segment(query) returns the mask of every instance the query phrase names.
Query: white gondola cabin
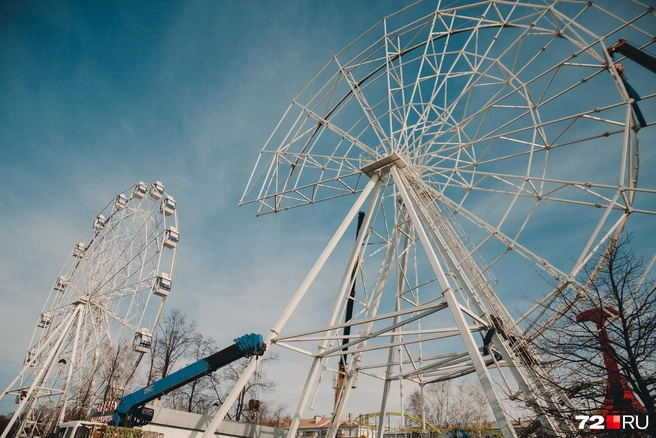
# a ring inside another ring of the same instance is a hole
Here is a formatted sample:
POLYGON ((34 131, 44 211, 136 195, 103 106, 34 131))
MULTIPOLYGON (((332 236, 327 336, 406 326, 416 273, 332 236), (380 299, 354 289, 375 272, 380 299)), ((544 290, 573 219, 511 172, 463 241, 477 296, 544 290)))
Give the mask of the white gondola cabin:
POLYGON ((179 233, 176 227, 170 226, 165 232, 163 246, 170 249, 176 248, 179 241, 179 233))
POLYGON ((147 353, 150 351, 152 343, 152 336, 148 329, 143 328, 135 333, 133 340, 133 351, 141 353, 147 353))
POLYGON ((150 191, 150 197, 155 200, 158 200, 162 198, 164 194, 164 187, 161 182, 157 181, 157 182, 151 184, 150 191))
POLYGON ((59 276, 56 280, 55 282, 54 289, 61 292, 64 292, 67 286, 67 279, 63 277, 59 276))
POLYGON ((77 243, 73 252, 73 256, 79 259, 82 259, 85 253, 86 249, 86 247, 84 243, 77 243))
POLYGON ((40 328, 45 328, 49 327, 52 321, 52 315, 46 312, 41 314, 37 326, 40 328))
POLYGON ((135 198, 142 199, 144 198, 148 191, 146 184, 140 181, 138 184, 136 184, 133 190, 133 195, 135 198))
POLYGON ((128 203, 128 199, 127 198, 124 194, 121 194, 116 197, 115 205, 115 209, 118 210, 122 210, 126 207, 128 203))
POLYGON ((96 232, 100 231, 105 225, 107 223, 107 219, 102 215, 100 214, 95 218, 93 226, 96 232))
POLYGON ((163 273, 156 277, 154 286, 153 287, 153 293, 158 296, 165 297, 170 293, 172 282, 170 278, 167 273, 163 273))
POLYGON ((169 216, 173 214, 175 211, 176 206, 176 202, 173 197, 169 196, 167 196, 163 199, 161 207, 161 211, 165 216, 169 216))

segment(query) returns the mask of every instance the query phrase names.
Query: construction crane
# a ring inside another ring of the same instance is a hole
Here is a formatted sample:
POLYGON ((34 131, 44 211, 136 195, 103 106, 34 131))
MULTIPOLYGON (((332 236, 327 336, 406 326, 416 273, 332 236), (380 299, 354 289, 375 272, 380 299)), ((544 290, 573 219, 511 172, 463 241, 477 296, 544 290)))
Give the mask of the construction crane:
POLYGON ((114 410, 113 414, 107 418, 94 416, 88 421, 71 421, 60 424, 48 438, 66 438, 70 437, 83 438, 108 437, 155 438, 162 435, 157 432, 134 429, 132 427, 147 425, 154 417, 154 409, 145 406, 145 404, 159 397, 245 357, 260 356, 265 352, 266 346, 261 335, 251 333, 240 337, 234 340, 235 344, 187 366, 149 385, 123 397, 119 402, 104 402, 99 404, 96 410, 102 412, 114 410))
POLYGON ((185 367, 149 385, 123 397, 120 401, 113 415, 112 422, 115 426, 130 427, 144 425, 151 421, 153 417, 153 410, 145 407, 146 403, 232 363, 244 357, 261 356, 266 348, 265 344, 261 335, 251 333, 235 339, 235 344, 185 367))
POLYGON ((615 53, 620 53, 633 61, 655 73, 656 73, 656 58, 629 43, 625 38, 622 38, 612 45, 608 47, 607 51, 611 56, 615 53))

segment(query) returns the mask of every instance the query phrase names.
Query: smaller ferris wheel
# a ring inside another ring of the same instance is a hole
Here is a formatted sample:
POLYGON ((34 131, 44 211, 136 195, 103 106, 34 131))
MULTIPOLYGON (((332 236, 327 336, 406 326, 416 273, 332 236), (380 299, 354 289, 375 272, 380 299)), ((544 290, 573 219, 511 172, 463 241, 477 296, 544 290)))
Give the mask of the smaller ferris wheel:
POLYGON ((105 206, 75 245, 54 282, 41 312, 38 316, 22 369, 0 397, 15 396, 18 407, 1 438, 6 437, 14 424, 19 421, 19 436, 39 436, 61 421, 87 418, 95 403, 120 399, 144 354, 150 351, 152 336, 171 288, 179 237, 176 202, 159 181, 149 184, 139 182, 118 195, 105 206))

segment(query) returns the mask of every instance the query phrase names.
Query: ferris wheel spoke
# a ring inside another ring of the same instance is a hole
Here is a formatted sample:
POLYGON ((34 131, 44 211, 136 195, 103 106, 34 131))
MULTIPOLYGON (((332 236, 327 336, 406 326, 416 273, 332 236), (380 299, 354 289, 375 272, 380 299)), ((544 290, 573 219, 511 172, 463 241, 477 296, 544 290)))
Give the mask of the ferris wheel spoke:
POLYGON ((569 203, 579 205, 584 205, 599 208, 610 206, 614 209, 623 210, 632 209, 627 196, 621 196, 621 203, 616 195, 627 191, 634 191, 647 193, 652 191, 644 190, 633 190, 615 185, 578 181, 567 181, 554 179, 520 175, 504 174, 485 172, 464 168, 459 168, 454 173, 460 177, 459 183, 450 176, 447 182, 441 183, 433 179, 442 176, 451 168, 430 167, 423 170, 428 183, 437 187, 443 186, 469 191, 473 190, 477 191, 532 198, 541 201, 549 201, 569 203), (579 199, 556 197, 556 193, 570 188, 590 196, 591 200, 586 202, 579 199), (488 178, 500 183, 508 189, 503 189, 483 186, 488 178), (470 175, 480 177, 473 183, 469 185, 463 176, 470 175), (548 184, 548 190, 545 190, 545 184, 548 184))
POLYGON ((545 272, 557 280, 567 279, 568 275, 561 271, 546 260, 539 257, 518 242, 501 232, 465 208, 454 203, 448 198, 440 196, 439 199, 460 216, 466 219, 473 224, 485 231, 504 244, 508 250, 515 251, 527 260, 534 266, 545 272))
MULTIPOLYGON (((432 102, 437 97, 440 91, 443 91, 445 101, 444 105, 446 113, 450 113, 449 109, 449 105, 446 101, 447 93, 446 87, 449 81, 435 81, 430 99, 427 101, 432 102)), ((464 51, 458 51, 452 63, 447 72, 444 73, 444 77, 447 78, 454 77, 454 68, 463 60, 471 66, 464 51)), ((460 96, 456 98, 451 105, 455 105, 459 102, 461 97, 464 95, 471 85, 473 75, 469 73, 468 83, 464 86, 460 96)), ((473 39, 479 29, 480 21, 472 30, 465 44, 466 47, 473 39)), ((441 76, 442 62, 446 57, 446 52, 443 52, 439 65, 439 69, 435 70, 436 77, 441 76)), ((420 70, 415 84, 419 83, 422 71, 420 70)), ((427 117, 426 112, 422 116, 427 117)), ((446 51, 446 43, 444 49, 446 51)), ((426 46, 428 49, 428 44, 426 46)))
MULTIPOLYGON (((634 25, 634 23, 646 16, 654 15, 654 11, 647 8, 645 11, 635 16, 629 20, 625 20, 608 10, 600 7, 594 3, 590 5, 594 7, 602 13, 621 23, 618 27, 612 29, 602 36, 602 39, 606 39, 610 36, 615 34, 629 26, 632 30, 650 38, 653 36, 641 28, 634 25)), ((578 25, 575 20, 572 24, 579 26, 584 30, 586 29, 578 25)))
POLYGON ((339 62, 337 58, 333 59, 337 64, 341 73, 346 81, 350 89, 353 96, 355 96, 356 100, 365 114, 378 140, 379 144, 384 146, 388 144, 389 141, 384 129, 381 125, 379 120, 379 116, 376 116, 373 112, 374 108, 368 102, 361 89, 361 85, 354 77, 351 71, 344 68, 339 62))
MULTIPOLYGON (((119 243, 118 237, 113 243, 118 246, 118 254, 114 257, 112 257, 113 262, 105 272, 105 277, 99 280, 97 289, 101 289, 107 284, 115 279, 124 269, 116 269, 117 265, 122 262, 128 265, 138 256, 140 252, 144 250, 148 243, 141 243, 141 247, 133 257, 130 257, 129 252, 132 246, 119 243)), ((153 216, 155 212, 151 211, 149 215, 143 218, 143 223, 138 226, 134 232, 135 235, 139 236, 153 216)), ((137 214, 131 215, 132 223, 136 220, 137 214)), ((120 234, 119 238, 123 238, 125 236, 120 234)), ((111 248, 112 251, 116 251, 116 248, 111 248)), ((125 220, 126 216, 122 219, 125 220)))
MULTIPOLYGON (((612 135, 623 134, 624 129, 611 132, 606 131, 597 135, 561 143, 548 145, 544 147, 535 148, 535 145, 527 142, 515 141, 517 143, 523 143, 534 148, 528 149, 524 151, 500 156, 479 161, 475 163, 470 164, 478 166, 487 165, 507 160, 524 156, 528 156, 536 152, 546 152, 551 150, 568 146, 574 146, 582 142, 586 142, 601 138, 606 138, 612 135)), ((512 133, 506 133, 487 139, 491 141, 498 140, 513 140, 507 135, 528 131, 529 128, 516 131, 512 133)), ((426 160, 436 157, 442 157, 440 153, 434 152, 423 155, 426 160)), ((584 115, 572 116, 572 122, 570 126, 575 122, 577 118, 584 117, 584 115)), ((464 147, 453 144, 452 149, 454 150, 464 147)), ((482 140, 477 140, 471 143, 475 145, 482 142, 482 140)), ((426 161, 425 165, 429 166, 433 163, 430 161, 426 161)), ((552 123, 546 122, 541 125, 546 126, 552 123)), ((562 119, 558 121, 565 121, 568 119, 562 119)))
MULTIPOLYGON (((435 33, 435 28, 437 13, 431 20, 429 32, 430 37, 428 42, 424 47, 424 51, 420 59, 417 78, 411 85, 412 88, 407 105, 405 99, 403 102, 406 110, 403 116, 403 132, 406 137, 406 143, 408 143, 410 138, 415 136, 417 123, 413 124, 411 129, 408 131, 409 123, 410 109, 414 110, 419 120, 424 120, 427 113, 427 108, 423 111, 416 111, 414 103, 416 100, 416 96, 421 94, 420 79, 421 74, 424 70, 427 63, 431 70, 430 75, 439 76, 442 66, 441 60, 432 64, 428 58, 428 53, 430 48, 434 48, 435 41, 432 37, 435 33)), ((443 50, 445 50, 451 35, 447 33, 443 50)), ((434 83, 433 90, 433 94, 435 94, 435 89, 438 85, 434 83)), ((420 105, 425 101, 419 97, 420 105)), ((439 17, 444 25, 442 16, 439 17)), ((431 98, 426 102, 432 102, 431 98)), ((409 148, 409 143, 405 148, 409 148)), ((403 89, 406 87, 400 87, 403 89)))

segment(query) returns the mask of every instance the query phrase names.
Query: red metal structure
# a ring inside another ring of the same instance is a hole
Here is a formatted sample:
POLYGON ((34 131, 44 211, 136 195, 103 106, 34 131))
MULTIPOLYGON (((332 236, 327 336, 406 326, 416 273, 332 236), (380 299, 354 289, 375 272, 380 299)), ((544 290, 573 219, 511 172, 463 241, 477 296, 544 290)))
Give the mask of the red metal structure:
POLYGON ((646 414, 646 411, 637 399, 621 374, 617 362, 613 357, 613 351, 605 325, 607 320, 618 315, 618 311, 611 307, 605 307, 601 308, 592 308, 581 313, 576 317, 577 322, 594 322, 598 331, 600 343, 607 374, 606 393, 599 414, 604 416, 615 414, 646 414))

